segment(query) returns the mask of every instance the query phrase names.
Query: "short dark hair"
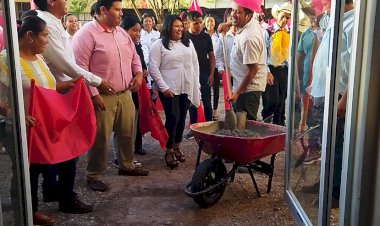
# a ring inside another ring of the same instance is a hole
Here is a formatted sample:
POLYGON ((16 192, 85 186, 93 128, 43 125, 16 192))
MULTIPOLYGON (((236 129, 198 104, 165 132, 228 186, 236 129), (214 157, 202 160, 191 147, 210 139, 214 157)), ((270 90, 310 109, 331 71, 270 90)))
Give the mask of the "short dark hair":
POLYGON ((127 31, 128 30, 133 27, 137 24, 140 24, 141 26, 139 19, 136 17, 125 17, 122 22, 120 26, 127 31))
POLYGON ((95 8, 95 12, 96 14, 100 14, 100 9, 102 6, 106 8, 108 10, 112 7, 113 3, 114 2, 119 1, 117 2, 122 2, 122 0, 98 0, 96 3, 95 8))
POLYGON ((246 15, 248 14, 252 14, 253 16, 253 11, 250 9, 243 7, 244 11, 246 15))
POLYGON ((201 13, 200 13, 197 11, 191 11, 187 16, 187 20, 190 22, 194 22, 197 18, 202 17, 201 13))
POLYGON ((345 4, 353 4, 353 0, 345 0, 345 4))
POLYGON ((17 21, 18 25, 17 31, 18 33, 18 39, 19 39, 23 38, 25 34, 29 31, 33 32, 34 35, 37 35, 44 30, 46 26, 46 22, 44 20, 37 16, 37 12, 35 10, 31 10, 26 12, 22 15, 21 20, 17 21))
POLYGON ((43 11, 47 11, 47 5, 48 7, 47 0, 33 0, 35 4, 38 8, 39 10, 43 11))
MULTIPOLYGON (((172 30, 172 28, 174 21, 178 20, 182 22, 181 18, 177 15, 167 15, 164 17, 163 24, 163 25, 161 33, 162 42, 165 48, 169 50, 170 50, 169 45, 170 41, 170 37, 172 30)), ((182 43, 187 47, 189 47, 190 42, 189 38, 186 34, 185 32, 184 32, 181 39, 182 43)))
POLYGON ((77 16, 71 13, 67 13, 67 14, 63 16, 62 21, 63 22, 67 22, 67 18, 71 16, 77 16))

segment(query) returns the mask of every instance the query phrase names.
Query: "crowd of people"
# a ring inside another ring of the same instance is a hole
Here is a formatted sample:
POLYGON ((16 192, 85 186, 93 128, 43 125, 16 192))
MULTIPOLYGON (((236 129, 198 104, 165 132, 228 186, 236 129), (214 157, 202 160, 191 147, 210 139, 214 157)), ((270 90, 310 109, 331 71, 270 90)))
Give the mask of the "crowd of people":
MULTIPOLYGON (((285 125, 285 103, 287 95, 290 30, 289 25, 293 6, 288 2, 272 8, 273 22, 265 20, 255 2, 247 0, 234 0, 233 8, 226 21, 217 27, 213 15, 202 16, 200 12, 194 11, 177 15, 165 15, 160 33, 155 28, 155 17, 145 14, 141 21, 134 17, 123 17, 121 0, 98 0, 93 7, 94 18, 79 29, 76 15, 66 13, 66 1, 34 0, 38 10, 25 12, 18 26, 20 61, 26 112, 31 78, 35 80, 37 85, 63 93, 67 92, 82 76, 89 90, 95 111, 97 131, 95 141, 88 153, 87 184, 90 189, 100 192, 109 191, 109 185, 101 181, 107 168, 110 141, 114 151, 114 163, 118 165, 118 174, 122 176, 148 176, 149 172, 138 162, 134 160, 134 153, 144 155, 142 134, 138 123, 139 101, 137 91, 145 80, 151 90, 151 101, 160 100, 165 113, 165 127, 169 137, 166 144, 165 160, 168 167, 173 169, 186 160, 181 144, 183 138, 192 139, 191 133, 184 135, 186 115, 189 111, 191 124, 198 121, 198 108, 202 102, 206 121, 219 120, 218 109, 220 80, 226 69, 230 68, 233 85, 232 96, 225 97, 233 103, 235 111, 246 111, 248 120, 257 120, 260 113, 264 120, 271 120, 274 124, 285 125), (258 112, 261 98, 263 106, 262 112, 258 112), (224 59, 224 50, 228 58, 224 59)), ((297 76, 300 109, 304 112, 311 108, 313 114, 301 114, 299 131, 303 131, 309 126, 322 123, 323 115, 325 81, 330 27, 322 23, 329 20, 329 14, 317 15, 313 8, 303 8, 299 13, 302 17, 298 28, 301 33, 297 50, 297 76)), ((93 210, 92 206, 82 202, 74 191, 77 158, 56 164, 30 164, 34 224, 42 225, 54 224, 54 219, 38 211, 38 176, 43 173, 43 192, 45 201, 59 201, 59 211, 66 213, 86 213, 93 210)), ((348 76, 348 63, 350 54, 353 7, 351 0, 346 0, 346 10, 343 35, 346 42, 342 49, 342 73, 340 97, 339 137, 343 137, 344 114, 348 76)), ((320 157, 321 130, 315 130, 315 139, 309 139, 308 162, 320 157)), ((8 74, 2 70, 0 84, 2 90, 9 90, 8 74)), ((33 127, 37 119, 26 113, 26 127, 33 127)), ((2 67, 6 68, 6 49, 0 55, 2 67)), ((13 155, 12 147, 2 140, 7 152, 13 155)), ((1 114, 6 118, 10 113, 1 105, 1 114)), ((334 187, 335 198, 339 198, 339 191, 334 187)), ((0 92, 2 96, 8 93, 0 92)))

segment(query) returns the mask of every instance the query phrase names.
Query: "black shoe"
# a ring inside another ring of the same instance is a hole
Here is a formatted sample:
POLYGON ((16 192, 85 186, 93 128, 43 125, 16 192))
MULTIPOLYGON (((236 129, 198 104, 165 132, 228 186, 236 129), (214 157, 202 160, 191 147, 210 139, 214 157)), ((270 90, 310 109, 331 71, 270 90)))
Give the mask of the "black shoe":
POLYGON ((59 211, 63 212, 64 213, 81 214, 88 213, 93 211, 93 206, 91 205, 86 204, 78 199, 77 197, 71 205, 59 205, 59 211))
POLYGON ((119 166, 119 162, 118 159, 114 159, 112 162, 113 165, 117 167, 119 166))
POLYGON ((118 175, 129 176, 147 176, 149 175, 149 171, 144 170, 140 168, 135 168, 134 170, 130 170, 130 171, 119 169, 118 171, 118 175))
POLYGON ((58 202, 59 201, 58 197, 54 196, 44 196, 43 199, 43 201, 47 203, 54 202, 58 202))
POLYGON ((146 155, 147 154, 145 150, 143 149, 137 149, 133 152, 140 155, 146 155))
POLYGON ((89 188, 90 188, 94 191, 103 192, 107 191, 109 188, 110 187, 101 181, 99 180, 87 180, 87 184, 89 188))
POLYGON ((185 139, 190 140, 194 138, 192 131, 190 131, 185 135, 185 139))

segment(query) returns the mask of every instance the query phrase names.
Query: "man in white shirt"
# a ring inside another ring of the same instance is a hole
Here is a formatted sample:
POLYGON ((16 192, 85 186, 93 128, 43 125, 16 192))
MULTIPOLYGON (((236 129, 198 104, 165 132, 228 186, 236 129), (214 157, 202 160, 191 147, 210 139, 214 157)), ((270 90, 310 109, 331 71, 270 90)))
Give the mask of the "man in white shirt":
MULTIPOLYGON (((47 24, 49 32, 49 42, 44 53, 44 57, 50 69, 57 81, 64 81, 83 76, 86 83, 89 85, 97 87, 99 91, 107 93, 111 95, 115 94, 114 90, 107 81, 85 70, 76 64, 69 37, 65 31, 61 22, 61 18, 66 14, 66 0, 57 0, 53 1, 47 0, 33 0, 39 9, 38 12, 38 16, 45 20, 47 24)), ((59 206, 59 211, 66 213, 74 213, 79 214, 91 212, 93 207, 82 202, 78 199, 77 195, 74 191, 73 192, 76 172, 76 159, 72 159, 58 164, 52 165, 52 169, 48 171, 57 171, 59 178, 57 187, 59 206)), ((54 185, 55 181, 47 181, 54 185)), ((55 178, 56 174, 51 177, 55 178)))
POLYGON ((231 73, 233 80, 233 93, 229 100, 235 102, 235 108, 236 112, 243 111, 247 112, 247 119, 253 120, 257 120, 257 113, 260 102, 260 98, 266 87, 267 70, 266 65, 266 49, 263 34, 264 31, 256 20, 253 19, 253 10, 256 10, 256 3, 252 1, 238 1, 234 0, 232 15, 232 23, 227 23, 223 25, 228 27, 232 25, 236 26, 238 30, 236 34, 233 47, 231 53, 230 61, 231 73))
POLYGON ((58 81, 64 81, 83 76, 84 79, 87 85, 95 86, 103 93, 114 94, 113 88, 109 82, 90 72, 85 70, 76 64, 75 58, 72 49, 69 36, 66 32, 61 22, 60 14, 67 11, 64 8, 67 1, 61 0, 57 0, 55 4, 51 6, 50 5, 47 0, 34 0, 37 6, 40 5, 38 12, 38 16, 45 20, 47 24, 49 32, 49 42, 43 55, 49 68, 57 80, 58 81))

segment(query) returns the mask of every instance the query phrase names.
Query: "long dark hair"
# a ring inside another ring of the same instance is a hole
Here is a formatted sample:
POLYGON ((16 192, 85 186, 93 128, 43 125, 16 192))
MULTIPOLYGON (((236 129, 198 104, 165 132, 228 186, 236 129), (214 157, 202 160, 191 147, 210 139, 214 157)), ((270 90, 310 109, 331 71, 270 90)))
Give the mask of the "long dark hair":
POLYGON ((46 26, 46 22, 44 20, 37 16, 37 12, 33 10, 31 10, 26 12, 22 15, 21 20, 17 21, 17 23, 18 39, 19 39, 23 38, 25 34, 29 31, 33 32, 33 35, 37 35, 44 30, 46 26))
POLYGON ((125 17, 122 22, 120 26, 127 31, 131 28, 135 26, 136 24, 140 24, 141 26, 140 20, 136 17, 125 17))
MULTIPOLYGON (((171 31, 172 33, 172 27, 175 20, 178 20, 182 22, 181 18, 179 16, 175 15, 166 15, 163 22, 163 25, 161 33, 162 42, 165 48, 169 50, 170 50, 169 46, 171 31)), ((189 47, 189 45, 190 41, 188 35, 187 37, 186 32, 184 32, 181 38, 182 43, 187 47, 189 47)))

